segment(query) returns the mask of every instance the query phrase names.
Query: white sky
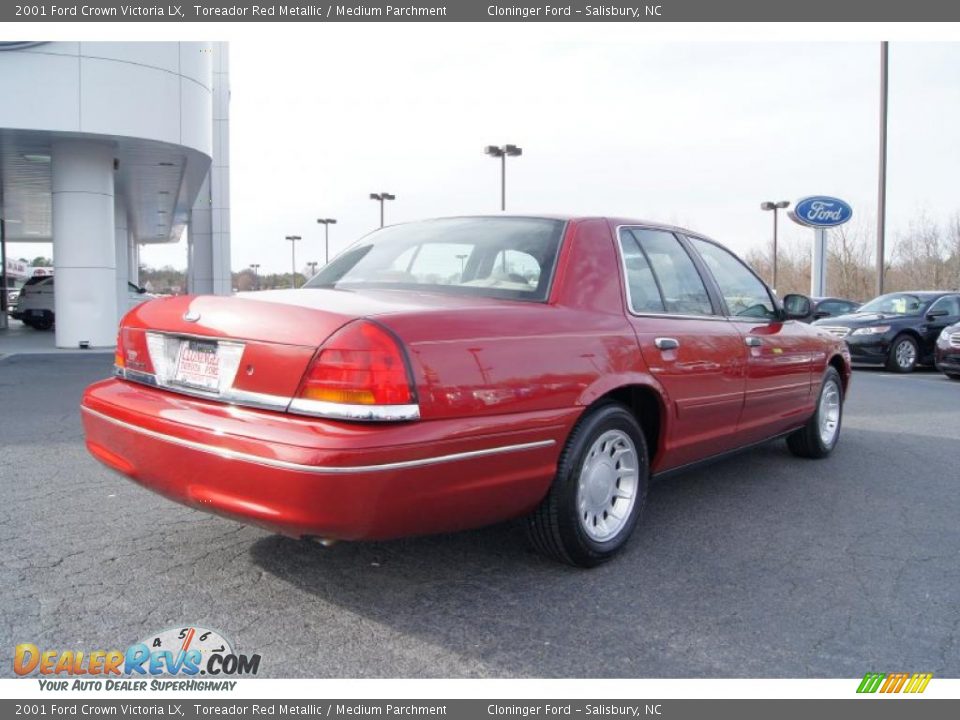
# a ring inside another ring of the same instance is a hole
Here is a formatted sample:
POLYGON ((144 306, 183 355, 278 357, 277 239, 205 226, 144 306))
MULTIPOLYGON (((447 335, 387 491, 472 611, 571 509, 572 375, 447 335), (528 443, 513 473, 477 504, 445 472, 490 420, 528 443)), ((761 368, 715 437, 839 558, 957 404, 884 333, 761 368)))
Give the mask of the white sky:
MULTIPOLYGON (((508 211, 623 215, 677 223, 705 232, 740 252, 770 240, 771 216, 759 210, 759 202, 828 193, 846 199, 872 231, 876 209, 879 64, 879 43, 735 43, 627 41, 621 31, 610 41, 581 42, 548 32, 508 33, 501 43, 496 25, 483 25, 474 33, 407 33, 398 27, 365 40, 362 27, 341 32, 325 27, 308 42, 268 38, 231 40, 231 195, 233 268, 238 270, 258 261, 264 273, 290 270, 289 233, 304 236, 297 249, 298 265, 323 258, 323 230, 316 217, 337 217, 339 224, 330 228, 332 254, 378 225, 378 208, 368 193, 385 190, 398 196, 386 209, 388 223, 425 217, 499 210, 499 163, 482 154, 485 144, 518 143, 524 157, 508 160, 508 211)), ((890 96, 888 226, 891 237, 921 210, 939 221, 960 210, 956 171, 960 163, 960 43, 891 43, 890 96)), ((185 240, 175 245, 145 247, 141 257, 146 264, 186 266, 185 240)), ((781 239, 804 238, 810 233, 782 218, 781 239)))

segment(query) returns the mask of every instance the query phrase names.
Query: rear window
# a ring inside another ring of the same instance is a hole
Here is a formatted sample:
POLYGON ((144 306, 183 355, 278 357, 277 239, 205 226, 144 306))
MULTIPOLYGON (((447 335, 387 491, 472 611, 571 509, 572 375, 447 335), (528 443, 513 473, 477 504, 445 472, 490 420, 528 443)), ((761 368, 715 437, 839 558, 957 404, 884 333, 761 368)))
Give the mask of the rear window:
POLYGON ((548 218, 457 218, 422 221, 385 228, 368 235, 335 259, 306 284, 304 288, 365 288, 409 289, 542 302, 547 298, 564 225, 562 221, 548 218))

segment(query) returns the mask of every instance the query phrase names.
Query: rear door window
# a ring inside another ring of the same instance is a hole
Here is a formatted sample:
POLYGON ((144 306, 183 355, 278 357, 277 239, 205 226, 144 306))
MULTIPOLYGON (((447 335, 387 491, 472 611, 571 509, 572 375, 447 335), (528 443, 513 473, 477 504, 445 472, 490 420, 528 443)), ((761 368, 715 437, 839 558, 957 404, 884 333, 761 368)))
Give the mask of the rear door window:
POLYGON ((637 313, 662 312, 685 315, 713 315, 713 309, 704 283, 692 260, 675 235, 666 231, 643 228, 620 228, 620 239, 630 292, 631 310, 637 313))

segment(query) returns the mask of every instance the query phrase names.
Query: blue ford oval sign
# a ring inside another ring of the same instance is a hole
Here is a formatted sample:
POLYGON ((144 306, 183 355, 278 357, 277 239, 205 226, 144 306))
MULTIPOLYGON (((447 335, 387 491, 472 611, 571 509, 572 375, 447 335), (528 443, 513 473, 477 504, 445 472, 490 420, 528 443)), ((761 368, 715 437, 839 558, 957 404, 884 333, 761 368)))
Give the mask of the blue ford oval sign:
POLYGON ((830 227, 842 225, 852 218, 852 207, 844 201, 830 196, 810 196, 797 201, 794 207, 794 213, 797 219, 803 224, 814 227, 830 227))

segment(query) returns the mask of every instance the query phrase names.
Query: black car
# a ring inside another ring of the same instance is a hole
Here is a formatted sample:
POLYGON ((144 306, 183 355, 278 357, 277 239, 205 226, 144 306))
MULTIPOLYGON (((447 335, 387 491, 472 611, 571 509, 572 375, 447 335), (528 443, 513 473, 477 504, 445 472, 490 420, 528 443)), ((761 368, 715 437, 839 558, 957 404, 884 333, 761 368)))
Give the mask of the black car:
POLYGON ((863 305, 854 313, 816 321, 813 325, 844 339, 849 347, 853 363, 881 365, 894 372, 909 373, 919 364, 933 365, 934 351, 938 336, 944 328, 960 321, 960 293, 940 291, 909 291, 882 295, 863 305))
POLYGON ((855 301, 841 298, 829 297, 810 297, 810 307, 808 312, 805 316, 792 318, 808 323, 821 319, 829 317, 834 317, 849 314, 854 312, 860 307, 860 303, 855 301))
POLYGON ((945 327, 941 332, 937 341, 936 350, 936 367, 950 378, 956 380, 960 380, 960 323, 945 327))

